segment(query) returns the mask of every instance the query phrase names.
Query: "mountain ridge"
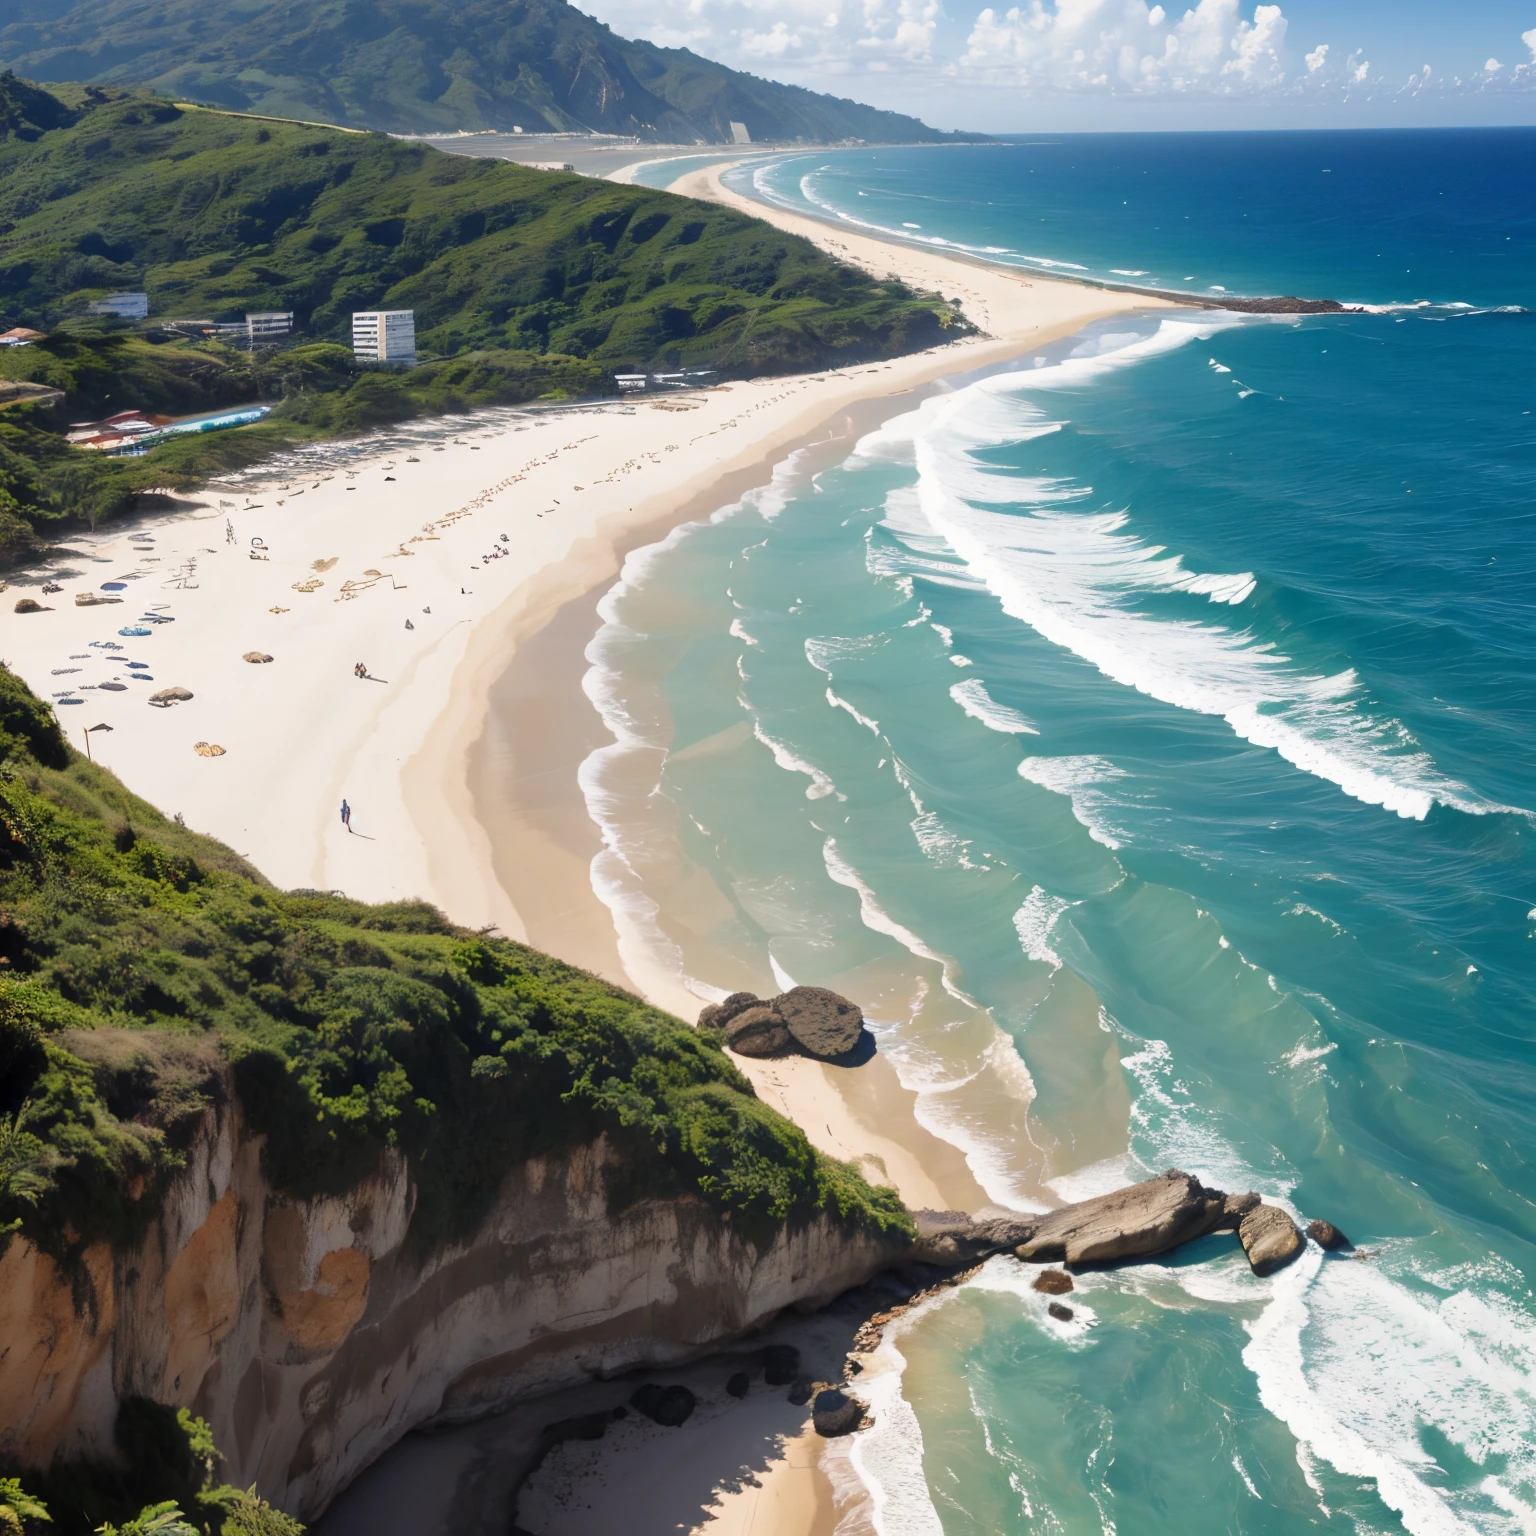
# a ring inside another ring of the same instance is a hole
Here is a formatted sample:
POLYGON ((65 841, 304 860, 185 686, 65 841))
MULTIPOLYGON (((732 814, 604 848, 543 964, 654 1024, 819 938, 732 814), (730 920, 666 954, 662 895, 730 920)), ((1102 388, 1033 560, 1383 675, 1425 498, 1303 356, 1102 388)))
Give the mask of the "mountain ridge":
POLYGON ((431 133, 471 129, 612 133, 658 142, 731 143, 733 122, 743 124, 754 141, 964 142, 981 136, 942 133, 911 117, 731 70, 691 52, 623 38, 563 0, 325 0, 317 6, 282 0, 125 0, 67 5, 55 0, 9 0, 0 10, 0 65, 36 80, 147 86, 166 94, 235 110, 399 133, 431 133))

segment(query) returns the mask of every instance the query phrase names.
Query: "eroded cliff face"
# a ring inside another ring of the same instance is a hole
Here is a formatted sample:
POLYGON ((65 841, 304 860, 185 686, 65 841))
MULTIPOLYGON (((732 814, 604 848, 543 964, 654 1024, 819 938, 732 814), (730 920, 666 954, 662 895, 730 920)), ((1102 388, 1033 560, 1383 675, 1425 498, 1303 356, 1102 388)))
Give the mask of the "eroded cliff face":
POLYGON ((492 1211, 470 1243, 422 1257, 405 1245, 415 1195, 401 1159, 341 1197, 293 1203, 272 1194, 261 1173, 259 1141, 245 1134, 237 1106, 211 1113, 189 1163, 141 1244, 129 1252, 92 1246, 71 1274, 18 1238, 0 1259, 0 1458, 40 1467, 59 1457, 111 1460, 117 1404, 132 1394, 191 1409, 209 1420, 226 1460, 220 1476, 241 1487, 252 1484, 298 1517, 312 1520, 355 1475, 411 1428, 472 1418, 544 1391, 636 1366, 676 1361, 754 1327, 787 1305, 820 1303, 868 1277, 892 1256, 874 1237, 853 1237, 824 1219, 785 1234, 761 1253, 695 1198, 647 1199, 611 1216, 607 1188, 618 1154, 603 1138, 567 1157, 531 1160, 508 1173, 492 1211))

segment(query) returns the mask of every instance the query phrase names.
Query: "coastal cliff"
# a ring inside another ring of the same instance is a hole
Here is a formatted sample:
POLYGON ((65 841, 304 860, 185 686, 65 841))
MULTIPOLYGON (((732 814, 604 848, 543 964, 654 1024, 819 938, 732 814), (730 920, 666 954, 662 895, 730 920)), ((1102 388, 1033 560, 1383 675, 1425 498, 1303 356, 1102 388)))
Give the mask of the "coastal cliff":
POLYGON ((98 1241, 67 1267, 20 1239, 0 1257, 0 1461, 43 1469, 55 1461, 111 1464, 119 1456, 114 1428, 123 1402, 139 1397, 190 1410, 208 1421, 225 1459, 223 1475, 304 1519, 313 1518, 366 1466, 410 1429, 471 1419, 537 1393, 640 1365, 673 1363, 751 1329, 790 1304, 816 1304, 865 1279, 893 1256, 891 1239, 847 1230, 826 1215, 783 1228, 761 1249, 694 1196, 643 1199, 615 1212, 612 1196, 625 1175, 613 1142, 602 1136, 559 1157, 532 1158, 509 1170, 487 1215, 470 1240, 418 1255, 407 1240, 418 1192, 398 1154, 342 1195, 295 1201, 276 1194, 261 1170, 261 1146, 234 1100, 206 1116, 181 1173, 139 1242, 120 1251, 98 1241))
MULTIPOLYGON (((914 1226, 895 1193, 818 1154, 798 1128, 762 1104, 718 1042, 612 985, 522 945, 456 928, 423 902, 370 906, 328 891, 279 892, 229 850, 165 817, 67 747, 52 712, 0 667, 0 1484, 19 1472, 62 1536, 135 1520, 149 1506, 179 1507, 194 1531, 253 1536, 250 1505, 261 1498, 306 1519, 409 1428, 476 1416, 559 1386, 643 1364, 674 1362, 758 1325, 784 1306, 832 1297, 908 1247, 914 1226)), ((260 1536, 292 1536, 292 1522, 270 1510, 260 1536)))

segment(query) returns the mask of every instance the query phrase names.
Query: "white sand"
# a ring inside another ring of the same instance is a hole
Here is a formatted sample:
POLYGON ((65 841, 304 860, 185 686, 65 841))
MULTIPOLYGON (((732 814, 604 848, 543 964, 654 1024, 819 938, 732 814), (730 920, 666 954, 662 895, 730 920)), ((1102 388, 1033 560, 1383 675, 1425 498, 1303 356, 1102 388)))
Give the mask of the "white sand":
MULTIPOLYGON (((109 725, 92 749, 136 793, 228 843, 279 885, 339 889, 364 900, 424 897, 465 926, 492 924, 519 938, 525 927, 497 880, 466 783, 465 756, 483 729, 488 691, 518 646, 568 601, 614 577, 625 542, 678 516, 724 479, 755 469, 766 484, 773 464, 858 400, 900 395, 942 376, 1008 360, 1110 314, 1149 307, 1149 300, 958 261, 745 203, 719 186, 723 165, 685 175, 672 189, 737 205, 869 269, 960 300, 987 336, 886 363, 601 408, 485 413, 465 421, 416 426, 383 441, 297 456, 239 490, 213 488, 194 511, 148 518, 68 542, 89 557, 37 569, 65 585, 46 614, 15 615, 14 600, 39 590, 14 578, 0 606, 0 655, 43 697, 129 675, 128 660, 146 661, 154 682, 126 681, 124 692, 87 687, 58 714, 75 746, 85 726, 109 725), (122 604, 81 610, 74 595, 123 579, 122 604), (117 634, 155 604, 175 619, 139 639, 117 634), (146 696, 171 684, 191 689, 194 699, 161 711, 146 696), (343 795, 355 809, 351 834, 339 822, 343 795), (198 756, 198 741, 222 745, 224 756, 198 756), (272 654, 270 666, 241 660, 251 649, 272 654), (250 559, 252 539, 263 540, 266 558, 250 559), (355 662, 366 662, 372 680, 354 678, 355 662), (151 534, 153 551, 131 547, 151 534)), ((794 1114, 815 1143, 838 1156, 876 1159, 912 1205, 944 1204, 944 1185, 923 1162, 915 1124, 875 1128, 869 1109, 857 1116, 831 1070, 803 1061, 753 1068, 765 1098, 794 1114)), ((816 1520, 809 1446, 714 1507, 713 1530, 805 1532, 816 1520)), ((628 978, 660 1004, 692 1013, 697 1002, 663 977, 628 978)), ((890 1092, 877 1119, 911 1114, 901 1094, 890 1092)))
MULTIPOLYGON (((154 684, 129 683, 127 692, 84 691, 85 704, 58 709, 72 742, 83 745, 81 726, 111 725, 92 748, 138 794, 230 844, 280 885, 338 889, 368 900, 423 896, 466 925, 494 923, 515 936, 523 927, 497 884, 464 791, 463 756, 484 720, 484 694, 517 643, 560 604, 612 575, 622 540, 746 466, 771 463, 857 399, 901 393, 941 375, 993 363, 1142 300, 954 263, 943 257, 808 225, 815 238, 921 286, 958 294, 991 336, 876 365, 722 387, 688 396, 594 409, 485 414, 466 423, 415 428, 415 448, 358 455, 324 479, 285 464, 254 491, 211 490, 193 513, 153 517, 69 542, 94 557, 38 569, 64 583, 48 614, 17 615, 0 603, 0 655, 46 698, 72 684, 100 684, 126 668, 69 659, 99 640, 122 644, 111 656, 149 662, 154 684), (141 640, 118 637, 118 629, 161 602, 175 619, 141 640), (121 605, 79 610, 73 595, 127 577, 121 605), (194 700, 161 711, 144 696, 169 684, 191 689, 194 700), (130 547, 138 532, 153 535, 153 558, 130 547), (354 808, 352 835, 339 822, 343 795, 354 808), (198 740, 225 747, 217 759, 194 754, 198 740), (240 659, 253 648, 276 658, 264 667, 240 659), (361 659, 378 681, 356 681, 351 668, 361 659), (252 538, 263 539, 269 559, 249 559, 252 538), (483 566, 480 556, 497 547, 509 555, 483 566)), ((677 189, 726 199, 716 169, 685 176, 677 189)), ((9 594, 38 596, 13 580, 9 594)))

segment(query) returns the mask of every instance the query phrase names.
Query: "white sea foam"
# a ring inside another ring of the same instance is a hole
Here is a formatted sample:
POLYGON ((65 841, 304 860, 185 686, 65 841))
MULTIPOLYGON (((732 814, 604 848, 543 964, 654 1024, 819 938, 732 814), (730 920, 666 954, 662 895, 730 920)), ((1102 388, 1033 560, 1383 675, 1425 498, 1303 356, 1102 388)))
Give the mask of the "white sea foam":
POLYGON ((803 215, 807 206, 836 221, 880 235, 947 250, 956 250, 980 257, 1014 256, 1016 261, 997 263, 1001 265, 1025 264, 1046 270, 1089 271, 1088 267, 1067 260, 1023 254, 1004 247, 972 245, 921 232, 919 226, 906 223, 887 225, 861 218, 835 205, 816 191, 816 171, 808 173, 799 178, 799 190, 804 201, 800 204, 781 194, 771 183, 767 175, 780 161, 769 160, 757 167, 750 182, 754 191, 763 202, 803 215))
POLYGON ((952 685, 949 691, 951 697, 970 717, 979 721, 991 730, 1006 734, 1039 734, 1038 728, 1023 715, 1007 706, 998 703, 991 697, 982 679, 972 678, 952 685))
POLYGON ((844 710, 859 724, 877 736, 880 732, 879 722, 864 715, 848 701, 835 693, 829 686, 826 690, 826 697, 829 705, 844 710))
POLYGON ((1121 845, 1116 831, 1106 814, 1112 802, 1100 786, 1126 777, 1124 772, 1104 758, 1090 755, 1026 757, 1016 770, 1020 776, 1047 789, 1070 797, 1074 816, 1088 831, 1091 837, 1107 848, 1116 849, 1121 845))
POLYGON ((855 662, 889 645, 889 637, 883 633, 863 636, 846 637, 838 636, 809 636, 804 643, 804 652, 810 664, 830 677, 834 675, 834 668, 840 663, 855 662))
POLYGON ((1132 1153, 1127 1152, 1077 1169, 1048 1181, 1048 1187, 1066 1203, 1073 1203, 1106 1194, 1148 1177, 1149 1172, 1132 1153))
POLYGON ((918 1421, 901 1388, 906 1361, 898 1346, 901 1336, 932 1311, 952 1299, 956 1292, 952 1290, 921 1304, 887 1326, 856 1387, 872 1413, 873 1426, 855 1437, 848 1458, 871 1496, 870 1520, 879 1536, 943 1536, 943 1527, 932 1500, 923 1470, 923 1435, 918 1421))
POLYGON ((910 824, 919 845, 926 857, 938 868, 957 868, 971 870, 982 870, 990 867, 975 862, 971 857, 971 842, 946 825, 936 812, 923 811, 910 824))
POLYGON ((1521 1503, 1513 1491, 1532 1480, 1536 1422, 1529 1372, 1511 1367, 1460 1322, 1450 1301, 1434 1307, 1370 1264, 1324 1264, 1320 1252, 1309 1249, 1297 1263, 1273 1279, 1274 1299, 1257 1321, 1247 1325, 1251 1339, 1242 1356, 1258 1381, 1261 1401, 1314 1457, 1346 1475, 1369 1479, 1412 1536, 1459 1536, 1490 1527, 1485 1519, 1470 1523, 1455 1494, 1432 1485, 1439 1473, 1422 1443, 1423 1426, 1432 1426, 1478 1466, 1493 1458, 1502 1466, 1481 1488, 1486 1498, 1490 1481, 1499 1489, 1502 1508, 1521 1503))
POLYGON ((1013 922, 1024 951, 1032 960, 1049 965, 1053 970, 1061 969, 1063 962, 1051 945, 1051 935, 1057 919, 1073 904, 1064 898, 1049 894, 1036 884, 1014 915, 1013 922))
POLYGON ((754 718, 753 727, 754 736, 771 751, 778 766, 787 771, 805 774, 812 782, 805 792, 806 798, 814 800, 836 795, 839 800, 847 798, 837 791, 834 783, 824 772, 808 761, 800 757, 788 746, 766 732, 759 721, 754 718))
POLYGON ((796 984, 792 977, 781 965, 770 949, 769 956, 770 967, 776 983, 782 992, 792 990, 796 984))
MULTIPOLYGON (((1253 1276, 1237 1254, 1169 1272, 1186 1293, 1206 1303, 1265 1307, 1258 1319, 1243 1322, 1250 1336, 1242 1358, 1256 1379, 1262 1403, 1296 1436, 1298 1463, 1321 1502, 1317 1463, 1372 1483, 1412 1536, 1468 1536, 1531 1530, 1528 1490, 1536 1483, 1536 1319, 1501 1287, 1524 1289, 1524 1278, 1510 1267, 1486 1262, 1432 1272, 1414 1264, 1412 1244, 1392 1244, 1371 1263, 1338 1263, 1310 1246, 1293 1266, 1265 1280, 1253 1276), (1471 1465, 1494 1469, 1474 1487, 1451 1488, 1425 1440, 1425 1427, 1446 1438, 1471 1465), (1404 1282, 1415 1273, 1447 1294, 1436 1298, 1404 1282)), ((1246 1162, 1175 1072, 1171 1054, 1162 1042, 1149 1042, 1123 1062, 1140 1089, 1133 1105, 1133 1128, 1151 1166, 1179 1165, 1227 1188, 1255 1188, 1297 1216, 1285 1193, 1293 1178, 1275 1153, 1268 1171, 1246 1162)), ((1103 1283, 1135 1283, 1129 1271, 1103 1283)))
POLYGON ((937 964, 940 968, 945 990, 957 1000, 972 1008, 979 1006, 974 999, 960 989, 953 978, 954 960, 936 952, 917 935, 886 912, 872 889, 840 852, 835 838, 828 837, 823 844, 823 861, 829 877, 835 882, 854 891, 859 897, 862 923, 868 928, 894 939, 912 954, 937 964))
MULTIPOLYGON (((1124 511, 1089 510, 1090 490, 1069 481, 999 472, 976 457, 972 449, 1025 439, 1050 425, 1034 396, 1085 386, 1109 371, 1159 355, 1243 320, 1236 316, 1208 317, 1162 321, 1156 331, 1129 339, 1121 332, 1089 338, 1066 360, 1032 372, 992 376, 887 423, 860 443, 858 453, 870 458, 911 459, 918 471, 919 501, 930 528, 997 597, 1005 611, 1115 680, 1174 706, 1222 718, 1239 735, 1370 804, 1421 820, 1436 801, 1476 814, 1503 809, 1443 775, 1396 720, 1376 718, 1364 704, 1360 680, 1351 668, 1331 674, 1313 673, 1238 626, 1152 612, 1148 600, 1171 593, 1200 594, 1216 605, 1241 606, 1256 588, 1253 573, 1200 573, 1187 570, 1182 558, 1136 536, 1124 511)), ((924 547, 914 550, 908 569, 931 577, 944 562, 924 547)))

